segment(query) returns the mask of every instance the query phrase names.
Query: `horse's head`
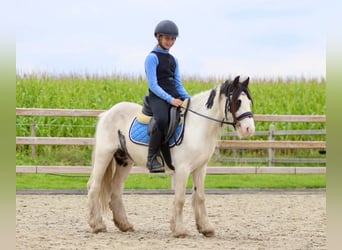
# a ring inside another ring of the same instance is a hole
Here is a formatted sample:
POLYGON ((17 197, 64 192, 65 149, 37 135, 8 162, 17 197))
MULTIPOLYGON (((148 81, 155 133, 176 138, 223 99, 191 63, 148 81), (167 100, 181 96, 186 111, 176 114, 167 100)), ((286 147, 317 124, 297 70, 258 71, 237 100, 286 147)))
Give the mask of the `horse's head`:
MULTIPOLYGON (((221 85, 220 90, 220 97, 221 103, 225 103, 224 108, 224 113, 225 119, 229 122, 233 122, 235 128, 237 132, 239 137, 245 137, 252 136, 255 131, 255 126, 252 112, 251 107, 253 101, 248 88, 249 78, 242 82, 240 82, 240 77, 238 76, 232 81, 227 81, 221 85)), ((223 105, 221 104, 221 108, 223 105)))

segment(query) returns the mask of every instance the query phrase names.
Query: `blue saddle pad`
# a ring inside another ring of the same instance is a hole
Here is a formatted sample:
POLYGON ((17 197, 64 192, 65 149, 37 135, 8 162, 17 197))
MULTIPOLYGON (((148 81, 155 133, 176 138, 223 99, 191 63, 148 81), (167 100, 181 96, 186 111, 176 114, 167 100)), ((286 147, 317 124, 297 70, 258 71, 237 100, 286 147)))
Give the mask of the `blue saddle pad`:
MULTIPOLYGON (((148 124, 145 124, 141 123, 135 118, 132 123, 129 132, 129 137, 131 141, 137 144, 148 146, 149 145, 150 137, 148 134, 148 124)), ((180 124, 176 129, 175 135, 170 138, 169 141, 169 147, 173 147, 179 141, 182 134, 184 128, 183 124, 180 124)))

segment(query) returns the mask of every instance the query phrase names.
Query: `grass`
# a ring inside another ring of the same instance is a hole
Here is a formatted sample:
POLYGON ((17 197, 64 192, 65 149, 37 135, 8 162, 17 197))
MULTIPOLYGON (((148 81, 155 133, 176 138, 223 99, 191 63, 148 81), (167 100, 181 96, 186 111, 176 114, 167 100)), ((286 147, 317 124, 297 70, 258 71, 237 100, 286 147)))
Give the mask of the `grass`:
MULTIPOLYGON (((249 188, 282 189, 326 188, 326 179, 325 175, 261 175, 208 175, 206 178, 205 187, 208 189, 226 189, 249 188)), ((86 190, 86 187, 89 176, 87 175, 66 175, 44 174, 17 174, 16 181, 16 190, 52 190, 56 189, 63 190, 86 190)), ((133 174, 129 176, 125 185, 125 189, 171 189, 171 177, 168 175, 149 175, 149 174, 133 175, 133 174)), ((188 189, 192 188, 192 180, 190 177, 187 186, 188 189)))

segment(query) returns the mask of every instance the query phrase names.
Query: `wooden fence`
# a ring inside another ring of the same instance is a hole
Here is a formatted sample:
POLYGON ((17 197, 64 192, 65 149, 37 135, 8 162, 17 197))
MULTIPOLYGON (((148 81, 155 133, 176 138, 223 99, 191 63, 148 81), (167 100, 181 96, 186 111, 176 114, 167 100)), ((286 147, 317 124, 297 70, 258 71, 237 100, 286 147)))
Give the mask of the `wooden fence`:
MULTIPOLYGON (((271 167, 278 163, 284 163, 317 164, 326 164, 326 159, 321 157, 319 158, 287 158, 280 158, 276 156, 276 149, 314 149, 317 153, 321 152, 325 152, 325 141, 283 141, 276 140, 277 137, 286 136, 309 136, 326 135, 326 129, 314 130, 284 130, 276 131, 273 123, 269 127, 269 131, 256 131, 253 137, 267 137, 267 140, 247 141, 238 141, 230 139, 222 141, 218 141, 218 146, 215 153, 215 159, 217 162, 254 163, 265 163, 271 167), (268 149, 268 156, 266 157, 249 158, 243 157, 243 150, 235 150, 240 147, 245 149, 247 148, 251 150, 259 149, 268 149), (220 149, 233 149, 233 154, 229 157, 222 157, 220 153, 220 149)), ((222 134, 226 138, 236 138, 237 136, 236 132, 227 132, 222 134)))
MULTIPOLYGON (((280 135, 297 134, 316 134, 325 135, 325 130, 285 131, 275 131, 272 124, 269 131, 257 131, 255 136, 268 136, 268 140, 218 140, 217 145, 217 149, 231 149, 235 150, 248 149, 268 149, 268 159, 244 159, 244 162, 268 162, 268 166, 263 167, 257 166, 235 167, 208 167, 207 174, 257 174, 261 173, 276 174, 322 174, 326 173, 326 167, 274 167, 273 164, 277 162, 285 162, 274 157, 274 150, 282 148, 299 149, 310 149, 325 150, 326 146, 326 141, 286 141, 274 140, 274 136, 280 135)), ((74 117, 96 117, 105 110, 87 110, 65 109, 44 109, 22 108, 16 108, 16 116, 74 117)), ((35 146, 36 145, 94 145, 94 138, 51 137, 40 137, 32 136, 30 137, 16 137, 16 144, 23 144, 35 146)), ((16 166, 16 173, 32 173, 89 174, 91 170, 91 166, 16 166)), ((256 114, 254 118, 256 122, 302 122, 325 123, 327 117, 320 115, 315 116, 307 115, 260 115, 256 114)), ((318 158, 316 159, 286 159, 290 162, 295 163, 317 163, 326 164, 325 158, 318 158)), ((132 172, 135 174, 148 173, 147 168, 133 167, 132 172)), ((236 157, 228 159, 224 159, 216 152, 216 160, 221 162, 230 161, 239 161, 236 157)), ((225 133, 224 136, 235 136, 234 132, 229 133, 225 133)))

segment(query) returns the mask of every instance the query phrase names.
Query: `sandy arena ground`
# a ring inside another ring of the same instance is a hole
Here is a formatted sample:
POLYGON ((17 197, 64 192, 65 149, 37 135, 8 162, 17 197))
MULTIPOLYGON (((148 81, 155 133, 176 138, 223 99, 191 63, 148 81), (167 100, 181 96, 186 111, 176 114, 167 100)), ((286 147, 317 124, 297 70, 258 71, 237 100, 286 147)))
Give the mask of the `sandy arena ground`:
POLYGON ((158 249, 162 250, 169 249, 269 249, 301 249, 327 249, 326 230, 327 226, 326 211, 326 192, 318 192, 298 192, 282 193, 278 192, 234 193, 223 195, 208 194, 205 199, 210 219, 216 230, 216 236, 212 238, 207 238, 199 234, 196 229, 191 206, 191 196, 187 195, 186 203, 184 209, 184 220, 190 233, 187 238, 179 239, 173 237, 169 228, 170 210, 174 195, 155 195, 127 194, 123 196, 130 221, 134 226, 136 232, 124 233, 119 231, 112 222, 110 214, 105 216, 108 232, 96 234, 91 233, 87 221, 86 195, 16 195, 16 249, 116 249, 121 250, 132 249, 147 250, 158 249))

